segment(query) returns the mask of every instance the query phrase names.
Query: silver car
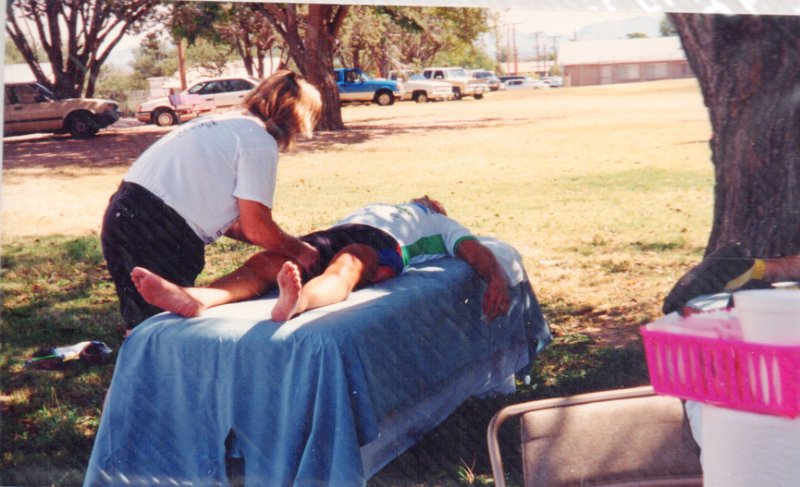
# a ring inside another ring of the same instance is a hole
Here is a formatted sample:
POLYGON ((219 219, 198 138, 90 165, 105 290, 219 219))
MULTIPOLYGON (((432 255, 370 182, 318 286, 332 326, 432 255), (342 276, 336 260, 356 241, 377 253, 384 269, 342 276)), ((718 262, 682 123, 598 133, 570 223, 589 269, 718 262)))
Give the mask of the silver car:
POLYGON ((178 94, 146 101, 139 106, 136 113, 137 120, 146 123, 153 123, 159 126, 170 126, 190 120, 206 113, 223 111, 234 108, 240 104, 247 93, 259 84, 259 80, 252 77, 219 77, 202 79, 193 83, 188 89, 178 94))

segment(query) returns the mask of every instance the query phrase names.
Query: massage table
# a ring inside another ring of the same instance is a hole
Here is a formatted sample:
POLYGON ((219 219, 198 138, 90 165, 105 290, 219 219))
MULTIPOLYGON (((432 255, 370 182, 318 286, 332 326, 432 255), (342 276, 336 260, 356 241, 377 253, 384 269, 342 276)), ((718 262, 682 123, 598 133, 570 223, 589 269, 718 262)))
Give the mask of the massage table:
POLYGON ((83 485, 230 485, 225 458, 242 459, 245 485, 314 485, 359 486, 443 420, 470 396, 513 392, 515 373, 527 373, 536 354, 548 344, 552 337, 516 250, 499 240, 481 238, 500 260, 512 284, 509 314, 489 322, 482 317, 481 300, 485 285, 464 261, 452 257, 412 266, 403 275, 353 293, 345 302, 309 311, 283 324, 268 319, 277 295, 212 308, 195 318, 183 318, 171 313, 158 314, 137 326, 121 346, 83 485))

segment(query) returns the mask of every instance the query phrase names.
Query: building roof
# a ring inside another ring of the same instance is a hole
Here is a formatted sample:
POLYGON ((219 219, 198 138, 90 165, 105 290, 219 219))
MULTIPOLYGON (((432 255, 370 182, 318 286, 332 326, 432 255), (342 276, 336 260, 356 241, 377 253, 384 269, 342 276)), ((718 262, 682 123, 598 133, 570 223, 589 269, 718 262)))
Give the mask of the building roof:
POLYGON ((678 36, 669 37, 601 40, 563 42, 559 47, 559 63, 564 65, 657 61, 674 61, 686 59, 678 36))

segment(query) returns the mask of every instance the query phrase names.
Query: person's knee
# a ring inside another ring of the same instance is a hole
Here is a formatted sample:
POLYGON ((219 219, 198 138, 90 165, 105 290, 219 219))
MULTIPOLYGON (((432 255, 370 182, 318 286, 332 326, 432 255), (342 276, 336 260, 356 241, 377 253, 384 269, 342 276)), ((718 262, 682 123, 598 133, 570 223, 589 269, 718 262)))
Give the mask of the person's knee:
POLYGON ((251 269, 254 273, 261 274, 276 275, 287 258, 284 256, 266 251, 262 251, 253 255, 244 263, 244 267, 251 269))
POLYGON ((336 254, 332 260, 332 264, 329 268, 330 271, 335 272, 343 276, 350 276, 358 272, 358 285, 368 283, 377 270, 378 266, 378 256, 376 251, 370 246, 361 244, 349 244, 343 248, 336 254))

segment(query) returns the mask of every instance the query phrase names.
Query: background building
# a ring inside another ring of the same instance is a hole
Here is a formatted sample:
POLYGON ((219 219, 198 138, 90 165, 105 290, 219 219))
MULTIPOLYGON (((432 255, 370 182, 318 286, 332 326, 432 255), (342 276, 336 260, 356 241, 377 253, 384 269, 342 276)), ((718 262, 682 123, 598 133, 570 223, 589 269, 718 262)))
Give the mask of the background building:
POLYGON ((563 42, 559 47, 558 62, 562 65, 565 86, 578 86, 647 81, 694 77, 682 48, 679 37, 672 37, 644 38, 563 42))

